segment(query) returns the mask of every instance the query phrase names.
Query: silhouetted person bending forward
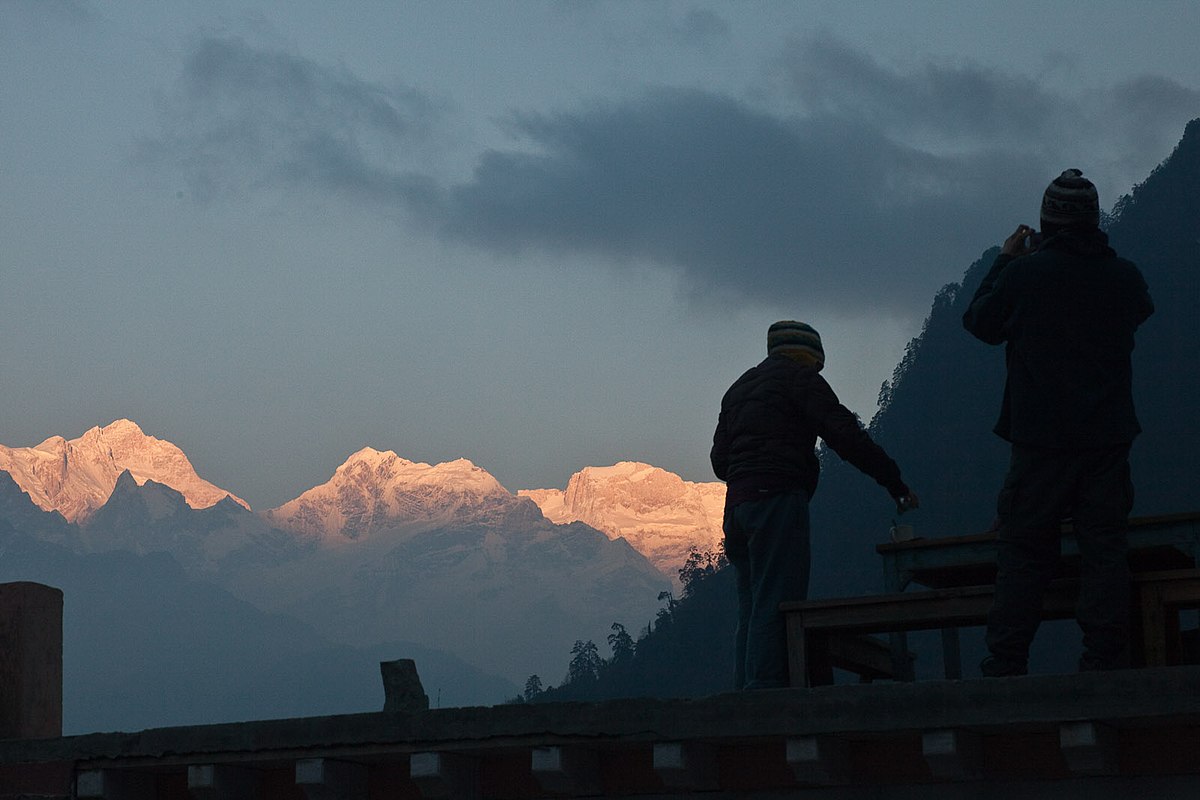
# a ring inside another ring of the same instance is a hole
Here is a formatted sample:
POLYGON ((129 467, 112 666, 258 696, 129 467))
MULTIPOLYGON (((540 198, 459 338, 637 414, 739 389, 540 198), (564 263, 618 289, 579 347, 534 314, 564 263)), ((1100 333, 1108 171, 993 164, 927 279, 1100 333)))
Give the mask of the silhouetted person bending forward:
POLYGON ((780 321, 768 328, 768 357, 742 375, 724 394, 710 457, 715 474, 728 485, 724 513, 725 554, 736 571, 739 611, 736 641, 735 689, 762 689, 788 686, 786 634, 780 603, 807 599, 810 563, 809 502, 817 486, 819 470, 814 444, 819 435, 833 451, 884 486, 902 511, 919 503, 902 480, 898 466, 871 438, 819 373, 824 365, 823 343, 815 330, 802 322, 780 321))
POLYGON ((1081 555, 1081 589, 1076 612, 1085 645, 1079 669, 1113 669, 1129 665, 1129 576, 1125 531, 1134 496, 1128 461, 1131 443, 1140 431, 1133 404, 1131 356, 1136 328, 1154 312, 1145 281, 1134 263, 1118 257, 1099 226, 1099 201, 1094 185, 1077 170, 1066 170, 1046 188, 1041 207, 1041 242, 1030 227, 1021 225, 1009 236, 962 319, 967 330, 988 344, 1006 343, 1007 380, 996 433, 1011 443, 1011 462, 998 501, 998 571, 994 604, 988 619, 987 644, 991 654, 980 666, 985 677, 1026 674, 1029 647, 1040 621, 1043 596, 1060 557, 1060 522, 1071 516, 1081 555))

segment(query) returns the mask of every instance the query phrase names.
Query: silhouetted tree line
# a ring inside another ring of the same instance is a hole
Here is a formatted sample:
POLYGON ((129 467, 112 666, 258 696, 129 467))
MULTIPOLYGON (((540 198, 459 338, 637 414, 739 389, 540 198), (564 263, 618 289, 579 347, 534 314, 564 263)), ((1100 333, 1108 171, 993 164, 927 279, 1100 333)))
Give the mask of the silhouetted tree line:
POLYGON ((625 697, 692 697, 718 693, 732 689, 733 663, 733 637, 736 624, 736 594, 733 573, 722 552, 693 550, 679 574, 683 588, 679 599, 668 591, 658 595, 663 605, 634 640, 623 623, 614 622, 607 638, 609 658, 600 657, 595 642, 578 640, 572 648, 566 675, 558 687, 544 686, 539 676, 533 675, 527 680, 524 694, 512 702, 587 701, 625 697))

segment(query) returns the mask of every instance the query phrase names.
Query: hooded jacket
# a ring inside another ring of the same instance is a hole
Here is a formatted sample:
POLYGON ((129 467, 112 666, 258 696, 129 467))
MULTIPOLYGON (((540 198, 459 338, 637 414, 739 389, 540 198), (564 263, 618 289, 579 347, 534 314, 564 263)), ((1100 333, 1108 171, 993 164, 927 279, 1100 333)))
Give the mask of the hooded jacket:
POLYGON ((1007 380, 995 433, 1013 443, 1028 446, 1078 449, 1131 443, 1140 431, 1132 396, 1132 355, 1135 329, 1153 313, 1153 304, 1141 273, 1131 261, 1118 257, 1099 228, 1067 229, 1046 240, 1036 252, 1019 258, 1000 253, 979 287, 962 319, 965 329, 988 344, 1006 343, 1007 380))

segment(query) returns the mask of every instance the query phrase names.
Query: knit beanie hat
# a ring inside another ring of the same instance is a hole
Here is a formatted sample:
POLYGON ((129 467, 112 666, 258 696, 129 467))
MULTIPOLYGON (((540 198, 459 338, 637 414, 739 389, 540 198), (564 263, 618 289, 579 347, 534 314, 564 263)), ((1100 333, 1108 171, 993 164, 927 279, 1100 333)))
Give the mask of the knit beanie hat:
POLYGON ((1040 213, 1043 230, 1049 225, 1058 228, 1084 225, 1099 226, 1099 203, 1097 190, 1091 181, 1083 177, 1082 172, 1077 169, 1067 169, 1045 189, 1040 213))
POLYGON ((816 330, 802 322, 787 320, 775 322, 769 327, 767 339, 768 355, 782 354, 808 364, 819 370, 824 366, 825 356, 820 336, 816 330))

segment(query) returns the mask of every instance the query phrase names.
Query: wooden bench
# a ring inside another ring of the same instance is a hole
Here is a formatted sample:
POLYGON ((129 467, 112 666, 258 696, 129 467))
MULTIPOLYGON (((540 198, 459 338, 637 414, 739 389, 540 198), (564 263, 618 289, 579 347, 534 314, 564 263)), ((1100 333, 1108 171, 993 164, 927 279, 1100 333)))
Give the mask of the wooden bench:
MULTIPOLYGON (((786 624, 791 685, 812 686, 832 683, 832 669, 846 667, 838 662, 847 637, 916 630, 949 629, 984 625, 993 600, 994 584, 872 596, 826 599, 781 604, 786 624)), ((1180 662, 1178 613, 1181 609, 1200 607, 1200 569, 1186 569, 1133 575, 1134 633, 1134 665, 1155 666, 1180 662)), ((1053 580, 1044 596, 1043 620, 1074 618, 1079 581, 1073 577, 1053 580)), ((961 676, 956 636, 944 638, 944 666, 947 677, 961 676)), ((891 677, 912 680, 911 671, 891 677)), ((902 673, 893 659, 893 673, 902 673)))
MULTIPOLYGON (((985 624, 994 593, 994 586, 988 585, 880 595, 783 603, 788 643, 789 671, 792 685, 812 686, 832 683, 832 668, 839 667, 830 656, 830 643, 849 634, 891 633, 901 631, 970 627, 985 624)), ((1073 615, 1076 586, 1056 580, 1048 591, 1043 616, 1047 618, 1065 618, 1073 615)), ((953 676, 957 667, 957 652, 948 647, 944 652, 946 674, 953 676)), ((895 675, 899 679, 912 679, 910 673, 895 675)))
POLYGON ((1140 615, 1134 618, 1135 625, 1140 624, 1142 648, 1140 661, 1135 657, 1135 666, 1157 666, 1182 663, 1184 659, 1179 614, 1180 610, 1200 608, 1200 569, 1182 569, 1134 575, 1135 608, 1140 608, 1140 615))

